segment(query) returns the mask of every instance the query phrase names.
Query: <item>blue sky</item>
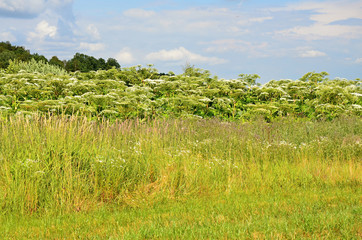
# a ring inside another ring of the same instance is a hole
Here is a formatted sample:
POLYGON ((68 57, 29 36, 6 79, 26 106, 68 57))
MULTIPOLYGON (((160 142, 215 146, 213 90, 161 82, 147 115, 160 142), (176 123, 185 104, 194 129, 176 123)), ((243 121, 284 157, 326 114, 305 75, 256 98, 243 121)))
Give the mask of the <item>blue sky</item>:
POLYGON ((240 73, 257 73, 262 77, 260 83, 275 79, 297 79, 309 71, 328 71, 332 77, 362 78, 362 1, 358 0, 242 0, 136 0, 130 1, 102 0, 0 0, 0 41, 9 41, 16 45, 20 45, 49 58, 55 55, 63 59, 70 59, 77 52, 107 59, 111 57, 116 58, 122 66, 128 66, 152 64, 161 72, 173 71, 180 74, 186 63, 208 70, 222 78, 237 78, 240 73))

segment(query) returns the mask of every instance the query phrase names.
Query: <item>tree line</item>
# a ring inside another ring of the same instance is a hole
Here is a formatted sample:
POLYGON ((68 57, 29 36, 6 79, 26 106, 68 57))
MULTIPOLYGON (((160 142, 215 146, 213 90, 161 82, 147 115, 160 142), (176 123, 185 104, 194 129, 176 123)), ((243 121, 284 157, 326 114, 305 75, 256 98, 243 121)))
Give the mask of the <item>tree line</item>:
POLYGON ((15 46, 8 42, 0 42, 0 68, 5 69, 9 66, 10 60, 14 61, 15 60, 20 61, 27 62, 33 59, 37 61, 41 61, 53 65, 58 66, 70 72, 80 71, 81 72, 87 72, 101 70, 106 70, 114 68, 119 69, 121 67, 117 60, 113 58, 109 58, 106 60, 102 58, 97 59, 95 57, 80 53, 75 54, 72 59, 68 60, 61 60, 56 56, 54 56, 48 60, 46 57, 37 53, 31 54, 30 51, 21 46, 15 46))

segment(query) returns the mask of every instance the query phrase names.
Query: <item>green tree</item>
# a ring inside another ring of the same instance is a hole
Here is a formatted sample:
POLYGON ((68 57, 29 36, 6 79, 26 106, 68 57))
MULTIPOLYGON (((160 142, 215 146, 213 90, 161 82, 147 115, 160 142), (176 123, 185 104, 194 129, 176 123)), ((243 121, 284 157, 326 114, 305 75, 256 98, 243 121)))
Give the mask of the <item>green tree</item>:
POLYGON ((63 61, 59 60, 60 59, 56 56, 54 56, 49 60, 49 64, 61 67, 61 68, 65 68, 63 67, 65 66, 63 61))
POLYGON ((65 68, 69 71, 78 71, 85 72, 101 70, 102 69, 106 69, 106 63, 104 59, 100 58, 101 59, 96 59, 95 57, 86 55, 87 54, 76 53, 72 59, 67 62, 65 68))
POLYGON ((113 58, 108 58, 107 62, 106 63, 106 69, 109 70, 107 69, 112 69, 113 67, 117 69, 120 69, 121 67, 117 60, 113 58))
POLYGON ((104 70, 108 69, 106 67, 106 62, 103 58, 99 58, 98 61, 97 65, 97 69, 95 70, 104 70))
POLYGON ((14 60, 29 61, 32 57, 32 56, 29 51, 24 48, 25 47, 15 46, 11 45, 11 43, 7 41, 8 42, 0 42, 0 67, 3 68, 7 68, 9 65, 9 60, 14 60))
POLYGON ((6 69, 9 65, 9 60, 14 60, 16 56, 14 52, 7 50, 3 50, 5 51, 0 52, 0 68, 6 69))
POLYGON ((45 56, 37 54, 37 53, 33 54, 32 53, 32 58, 38 62, 42 61, 43 62, 48 63, 48 60, 45 56))

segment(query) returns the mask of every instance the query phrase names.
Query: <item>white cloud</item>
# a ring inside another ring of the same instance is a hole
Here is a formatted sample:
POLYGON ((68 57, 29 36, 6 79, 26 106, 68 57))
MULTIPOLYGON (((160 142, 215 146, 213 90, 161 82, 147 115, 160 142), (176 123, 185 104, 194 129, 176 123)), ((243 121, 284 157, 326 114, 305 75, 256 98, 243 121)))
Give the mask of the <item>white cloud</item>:
POLYGON ((149 11, 142 9, 130 9, 124 12, 123 13, 124 16, 135 18, 147 18, 155 15, 156 13, 153 11, 149 11))
POLYGON ((318 23, 308 26, 298 26, 290 29, 279 31, 277 33, 285 36, 289 36, 301 38, 304 38, 308 40, 315 40, 329 38, 335 38, 335 37, 351 39, 356 38, 360 38, 362 35, 362 26, 354 26, 332 25, 326 25, 318 23))
POLYGON ((206 49, 207 52, 216 52, 220 53, 229 52, 236 52, 234 51, 241 52, 256 52, 254 51, 265 49, 268 45, 269 44, 265 42, 259 43, 255 43, 247 41, 235 39, 219 39, 221 40, 217 40, 209 42, 204 42, 201 44, 210 45, 206 49))
POLYGON ((326 24, 341 20, 344 20, 352 18, 361 18, 362 2, 358 0, 331 0, 333 1, 312 2, 308 1, 308 2, 305 1, 297 3, 290 4, 286 7, 279 10, 296 11, 312 11, 315 13, 311 15, 310 19, 320 23, 324 23, 326 24))
POLYGON ((41 40, 45 38, 46 37, 54 38, 56 35, 57 31, 57 27, 55 26, 51 26, 48 22, 44 20, 37 24, 36 29, 35 27, 35 32, 30 32, 28 36, 28 41, 31 41, 35 39, 39 39, 41 40))
POLYGON ((88 25, 87 29, 87 33, 95 39, 100 39, 100 35, 98 29, 94 24, 89 24, 91 25, 88 25))
POLYGON ((357 58, 355 61, 355 63, 359 63, 358 64, 362 63, 362 58, 357 58))
POLYGON ((294 3, 282 8, 270 9, 272 11, 311 11, 310 17, 308 18, 314 22, 308 26, 295 26, 295 27, 277 32, 277 34, 281 34, 285 36, 289 36, 311 40, 321 39, 333 37, 352 39, 360 38, 362 35, 362 26, 352 26, 340 24, 332 24, 335 22, 354 18, 358 19, 362 19, 362 1, 352 0, 347 0, 343 1, 339 1, 307 2, 294 3))
POLYGON ((169 50, 161 50, 157 52, 153 52, 149 54, 146 56, 146 60, 157 61, 184 61, 182 62, 188 61, 194 63, 201 62, 208 63, 214 65, 218 64, 222 64, 226 62, 226 60, 224 59, 219 58, 215 57, 207 57, 194 53, 191 52, 183 47, 180 47, 175 49, 169 50))
POLYGON ((45 1, 43 0, 33 0, 29 1, 25 0, 1 0, 0 3, 0 15, 10 16, 12 15, 15 17, 19 16, 20 17, 25 17, 39 14, 41 12, 45 9, 45 1))
POLYGON ((326 53, 312 48, 313 47, 307 46, 301 46, 303 47, 298 47, 285 52, 285 54, 292 55, 302 58, 314 58, 327 56, 327 54, 326 53))
POLYGON ((80 45, 80 49, 88 50, 93 52, 98 51, 100 51, 104 49, 105 47, 105 45, 101 43, 91 43, 81 42, 80 45))
POLYGON ((314 50, 306 50, 308 51, 300 52, 299 56, 303 58, 312 58, 326 56, 326 53, 320 51, 314 50))
POLYGON ((56 7, 62 7, 66 5, 72 4, 75 1, 73 0, 48 0, 47 2, 49 6, 56 7))
POLYGON ((254 22, 261 23, 268 20, 272 20, 274 18, 270 16, 267 17, 252 18, 251 18, 247 21, 252 22, 254 22))
POLYGON ((41 21, 37 26, 36 29, 37 33, 39 33, 41 37, 50 36, 48 37, 53 37, 55 36, 57 31, 57 28, 58 27, 49 25, 49 23, 45 21, 41 21))
POLYGON ((131 64, 135 62, 135 59, 132 53, 129 48, 124 48, 116 54, 115 59, 121 64, 131 64))
POLYGON ((0 16, 12 17, 13 18, 30 18, 35 17, 47 9, 52 8, 57 8, 65 6, 73 3, 73 0, 0 0, 0 16))
POLYGON ((10 32, 3 32, 1 33, 0 34, 0 41, 5 41, 14 42, 18 39, 10 32))
POLYGON ((165 10, 157 12, 144 10, 145 9, 131 9, 124 12, 120 18, 121 25, 116 26, 112 25, 113 30, 125 30, 143 32, 177 33, 182 33, 207 34, 211 32, 216 33, 216 32, 221 33, 227 32, 236 33, 244 33, 247 31, 239 26, 247 25, 247 21, 237 21, 235 20, 241 20, 247 17, 240 16, 240 12, 231 9, 223 8, 188 8, 190 9, 176 10, 165 10), (147 21, 143 20, 147 17, 147 21))

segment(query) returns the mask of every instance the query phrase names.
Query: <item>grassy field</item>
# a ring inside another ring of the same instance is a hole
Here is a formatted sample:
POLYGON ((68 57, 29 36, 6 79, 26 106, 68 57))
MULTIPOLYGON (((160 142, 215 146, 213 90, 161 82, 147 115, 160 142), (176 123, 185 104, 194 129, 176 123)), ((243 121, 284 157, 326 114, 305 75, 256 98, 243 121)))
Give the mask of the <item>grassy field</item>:
POLYGON ((14 116, 0 119, 0 239, 105 239, 157 239, 161 238, 210 239, 360 239, 362 235, 361 181, 362 131, 362 120, 358 117, 339 118, 332 121, 310 121, 288 118, 269 123, 262 120, 251 122, 223 122, 218 120, 162 119, 155 120, 91 121, 81 117, 28 117, 14 116))

